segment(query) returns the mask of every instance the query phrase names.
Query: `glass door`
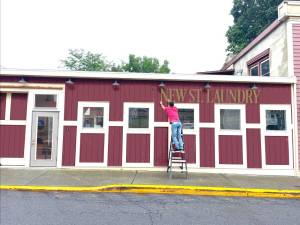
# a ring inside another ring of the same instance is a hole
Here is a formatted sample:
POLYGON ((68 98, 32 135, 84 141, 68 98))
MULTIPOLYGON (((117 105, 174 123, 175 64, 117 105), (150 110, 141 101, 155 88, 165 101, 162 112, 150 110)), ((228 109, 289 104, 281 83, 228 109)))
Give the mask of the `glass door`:
POLYGON ((33 112, 32 125, 31 148, 31 155, 30 166, 56 166, 57 159, 57 155, 58 121, 58 112, 33 112))

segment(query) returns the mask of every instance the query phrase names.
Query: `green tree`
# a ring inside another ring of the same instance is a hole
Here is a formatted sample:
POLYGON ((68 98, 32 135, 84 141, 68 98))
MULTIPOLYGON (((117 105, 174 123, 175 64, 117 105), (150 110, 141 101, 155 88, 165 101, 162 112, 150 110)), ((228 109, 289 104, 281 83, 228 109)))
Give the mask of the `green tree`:
POLYGON ((131 72, 144 73, 169 73, 170 71, 169 66, 169 62, 166 60, 164 60, 164 62, 161 66, 158 59, 145 56, 141 57, 138 57, 133 54, 130 54, 129 57, 128 62, 123 64, 123 71, 131 72))
POLYGON ((102 54, 96 54, 89 52, 91 51, 86 51, 82 49, 70 49, 69 52, 69 56, 64 60, 62 60, 62 64, 63 63, 65 68, 72 70, 81 71, 110 71, 112 66, 106 59, 102 54))
POLYGON ((234 0, 233 7, 231 13, 234 19, 234 25, 230 26, 226 34, 227 39, 229 44, 226 50, 230 53, 237 54, 260 33, 268 26, 277 18, 277 9, 278 5, 283 1, 281 0, 234 0))

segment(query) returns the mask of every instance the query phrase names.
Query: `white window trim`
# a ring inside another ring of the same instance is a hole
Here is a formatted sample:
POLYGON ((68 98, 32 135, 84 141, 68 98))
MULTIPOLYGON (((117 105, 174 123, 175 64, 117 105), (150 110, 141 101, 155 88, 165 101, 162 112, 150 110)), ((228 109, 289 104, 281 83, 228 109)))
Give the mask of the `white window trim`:
POLYGON ((261 104, 260 107, 261 129, 261 151, 262 165, 262 169, 293 169, 293 159, 292 130, 293 124, 292 126, 291 117, 291 106, 286 104, 261 104), (266 162, 266 154, 265 137, 268 136, 287 136, 288 138, 289 161, 289 165, 267 165, 266 162), (286 130, 282 131, 277 131, 271 130, 273 131, 266 130, 266 110, 286 110, 286 130))
POLYGON ((246 113, 245 105, 243 104, 215 104, 215 157, 215 168, 222 168, 239 169, 243 169, 247 168, 247 153, 246 132, 246 113), (220 164, 219 161, 219 137, 220 135, 241 136, 242 136, 242 145, 243 163, 241 164, 220 164), (221 130, 220 123, 220 110, 223 109, 236 109, 240 110, 240 130, 221 130))
POLYGON ((89 101, 78 101, 77 123, 76 145, 75 166, 78 167, 107 167, 108 151, 109 119, 109 102, 89 101), (95 162, 97 163, 91 162, 80 162, 80 148, 81 134, 84 133, 103 133, 104 135, 104 153, 103 162, 95 162), (83 108, 86 107, 102 107, 104 108, 104 112, 103 127, 101 128, 83 128, 83 123, 82 125, 83 117, 83 108))
POLYGON ((259 63, 259 68, 260 72, 259 76, 266 77, 270 76, 270 66, 271 68, 270 62, 270 58, 268 58, 260 62, 259 63), (264 76, 262 73, 262 65, 264 62, 268 61, 269 61, 269 75, 268 76, 264 76))
POLYGON ((154 165, 154 103, 144 102, 146 103, 128 102, 124 102, 123 107, 123 125, 124 123, 123 129, 122 150, 122 166, 125 167, 138 167, 136 168, 145 167, 153 167, 154 165), (148 163, 129 163, 126 161, 127 141, 127 134, 149 134, 150 136, 150 162, 148 163), (129 128, 129 108, 149 108, 149 128, 129 128))
MULTIPOLYGON (((192 164, 189 163, 188 166, 190 168, 199 168, 200 166, 200 136, 199 138, 200 133, 200 129, 199 117, 200 119, 199 112, 199 104, 189 103, 176 103, 175 106, 179 109, 193 109, 194 111, 194 129, 183 129, 183 135, 195 135, 196 143, 196 163, 192 164)), ((171 127, 169 124, 168 135, 168 143, 170 143, 171 139, 171 127)))
POLYGON ((251 70, 255 68, 256 66, 257 68, 257 72, 258 72, 257 76, 260 76, 259 71, 259 63, 254 65, 250 67, 249 68, 250 76, 254 76, 255 78, 255 75, 252 75, 251 70))

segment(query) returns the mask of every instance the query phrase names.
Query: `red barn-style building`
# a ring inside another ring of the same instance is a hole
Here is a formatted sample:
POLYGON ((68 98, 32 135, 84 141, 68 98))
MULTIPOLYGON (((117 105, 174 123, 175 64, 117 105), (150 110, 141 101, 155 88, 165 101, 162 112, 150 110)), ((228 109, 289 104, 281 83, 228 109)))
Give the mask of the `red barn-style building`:
POLYGON ((167 165, 167 155, 170 138, 170 131, 166 115, 159 105, 160 101, 174 100, 180 112, 180 116, 184 126, 184 137, 189 169, 193 171, 258 174, 295 175, 296 165, 294 142, 293 93, 295 86, 295 77, 263 77, 216 75, 145 74, 57 71, 7 71, 1 71, 0 84, 0 156, 2 165, 14 165, 47 167, 102 168, 145 168, 155 170, 165 170, 167 165))

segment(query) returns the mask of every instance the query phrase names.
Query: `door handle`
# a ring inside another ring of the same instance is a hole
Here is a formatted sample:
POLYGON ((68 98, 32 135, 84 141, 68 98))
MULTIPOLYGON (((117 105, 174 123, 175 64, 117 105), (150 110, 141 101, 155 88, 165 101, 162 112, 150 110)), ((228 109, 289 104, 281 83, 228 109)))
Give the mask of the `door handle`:
POLYGON ((31 145, 35 145, 35 140, 32 140, 31 145))

